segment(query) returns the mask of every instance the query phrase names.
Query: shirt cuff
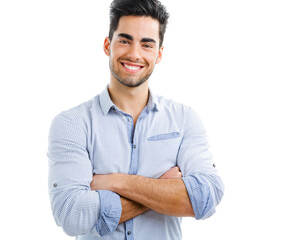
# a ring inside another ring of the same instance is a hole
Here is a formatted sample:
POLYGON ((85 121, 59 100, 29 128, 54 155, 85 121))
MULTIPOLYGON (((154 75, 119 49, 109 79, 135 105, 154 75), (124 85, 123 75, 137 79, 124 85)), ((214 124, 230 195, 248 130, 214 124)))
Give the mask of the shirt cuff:
POLYGON ((204 219, 209 217, 214 214, 215 210, 215 206, 211 192, 210 186, 204 176, 198 175, 190 175, 186 177, 182 177, 182 181, 183 180, 185 185, 192 205, 196 220, 197 219, 204 219))
POLYGON ((99 195, 100 199, 100 215, 97 224, 96 228, 101 237, 102 236, 103 236, 113 232, 117 227, 121 216, 122 211, 121 200, 119 195, 113 192, 105 190, 98 190, 99 195))

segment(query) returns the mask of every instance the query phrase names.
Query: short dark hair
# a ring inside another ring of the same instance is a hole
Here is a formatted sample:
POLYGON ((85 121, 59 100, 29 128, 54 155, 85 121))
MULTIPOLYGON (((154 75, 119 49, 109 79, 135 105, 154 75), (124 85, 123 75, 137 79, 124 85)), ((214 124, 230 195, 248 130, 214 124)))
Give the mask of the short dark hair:
POLYGON ((159 37, 160 41, 159 46, 160 48, 162 45, 166 28, 168 22, 169 14, 166 10, 166 6, 162 5, 160 1, 156 0, 113 0, 110 7, 110 22, 109 39, 112 40, 113 35, 118 27, 119 19, 123 16, 149 16, 159 21, 159 37))

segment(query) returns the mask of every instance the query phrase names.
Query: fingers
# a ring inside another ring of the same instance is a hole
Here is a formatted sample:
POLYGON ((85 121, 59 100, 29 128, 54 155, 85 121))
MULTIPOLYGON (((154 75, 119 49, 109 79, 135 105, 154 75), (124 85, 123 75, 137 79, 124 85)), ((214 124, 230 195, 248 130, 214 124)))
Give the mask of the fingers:
POLYGON ((168 179, 181 178, 182 176, 182 174, 179 167, 178 166, 174 166, 176 167, 173 167, 166 172, 163 175, 162 174, 160 178, 164 179, 162 178, 168 179))
POLYGON ((95 174, 93 174, 92 180, 90 184, 90 186, 91 190, 94 190, 94 178, 95 174))
POLYGON ((93 180, 90 184, 91 191, 92 190, 94 190, 93 180))
POLYGON ((175 178, 181 178, 182 177, 182 173, 178 167, 176 167, 176 169, 174 170, 176 170, 175 174, 175 178))

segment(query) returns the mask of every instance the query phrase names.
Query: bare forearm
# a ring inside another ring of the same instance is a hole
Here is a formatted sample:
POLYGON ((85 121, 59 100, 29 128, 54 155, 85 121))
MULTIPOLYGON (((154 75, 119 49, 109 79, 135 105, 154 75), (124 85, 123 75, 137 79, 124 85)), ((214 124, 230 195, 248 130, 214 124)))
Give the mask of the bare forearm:
POLYGON ((145 206, 150 209, 163 214, 175 216, 195 216, 184 184, 181 179, 158 179, 148 178, 141 176, 136 175, 118 174, 115 183, 112 187, 112 191, 113 191, 124 197, 139 203, 145 206))
POLYGON ((139 203, 133 201, 123 197, 121 197, 122 213, 120 219, 119 224, 131 219, 149 210, 150 209, 144 206, 139 203))
POLYGON ((175 166, 160 176, 159 179, 148 178, 140 176, 114 173, 116 174, 98 175, 94 175, 91 184, 92 190, 107 190, 116 192, 121 196, 122 212, 120 223, 121 223, 137 216, 150 209, 158 212, 164 214, 176 216, 194 216, 193 210, 191 206, 187 191, 183 182, 181 179, 182 175, 180 169, 175 166))
MULTIPOLYGON (((122 211, 119 223, 120 224, 129 220, 149 210, 150 209, 146 207, 139 203, 133 201, 124 197, 120 197, 121 201, 122 211)), ((92 184, 91 182, 91 189, 94 190, 95 190, 92 184)))

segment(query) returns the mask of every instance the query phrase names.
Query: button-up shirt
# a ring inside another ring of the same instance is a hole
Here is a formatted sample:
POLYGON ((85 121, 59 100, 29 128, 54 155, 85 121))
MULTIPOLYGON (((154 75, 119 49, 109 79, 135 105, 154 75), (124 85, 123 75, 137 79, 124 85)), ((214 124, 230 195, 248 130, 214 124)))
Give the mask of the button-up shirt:
POLYGON ((215 212, 215 208, 223 196, 224 188, 211 157, 205 132, 200 119, 193 109, 150 93, 147 105, 141 113, 135 125, 131 116, 117 108, 111 100, 107 88, 91 100, 69 110, 60 113, 53 121, 50 128, 48 156, 49 160, 49 192, 52 211, 56 222, 69 235, 74 236, 80 240, 88 240, 103 239, 107 240, 122 239, 144 240, 148 239, 161 240, 176 240, 181 239, 181 217, 169 216, 150 210, 124 223, 119 224, 122 208, 119 195, 108 190, 93 191, 90 187, 93 174, 125 173, 154 178, 158 178, 169 169, 175 166, 179 167, 183 175, 182 179, 186 187, 195 215, 195 219, 203 219, 209 217, 215 212))

